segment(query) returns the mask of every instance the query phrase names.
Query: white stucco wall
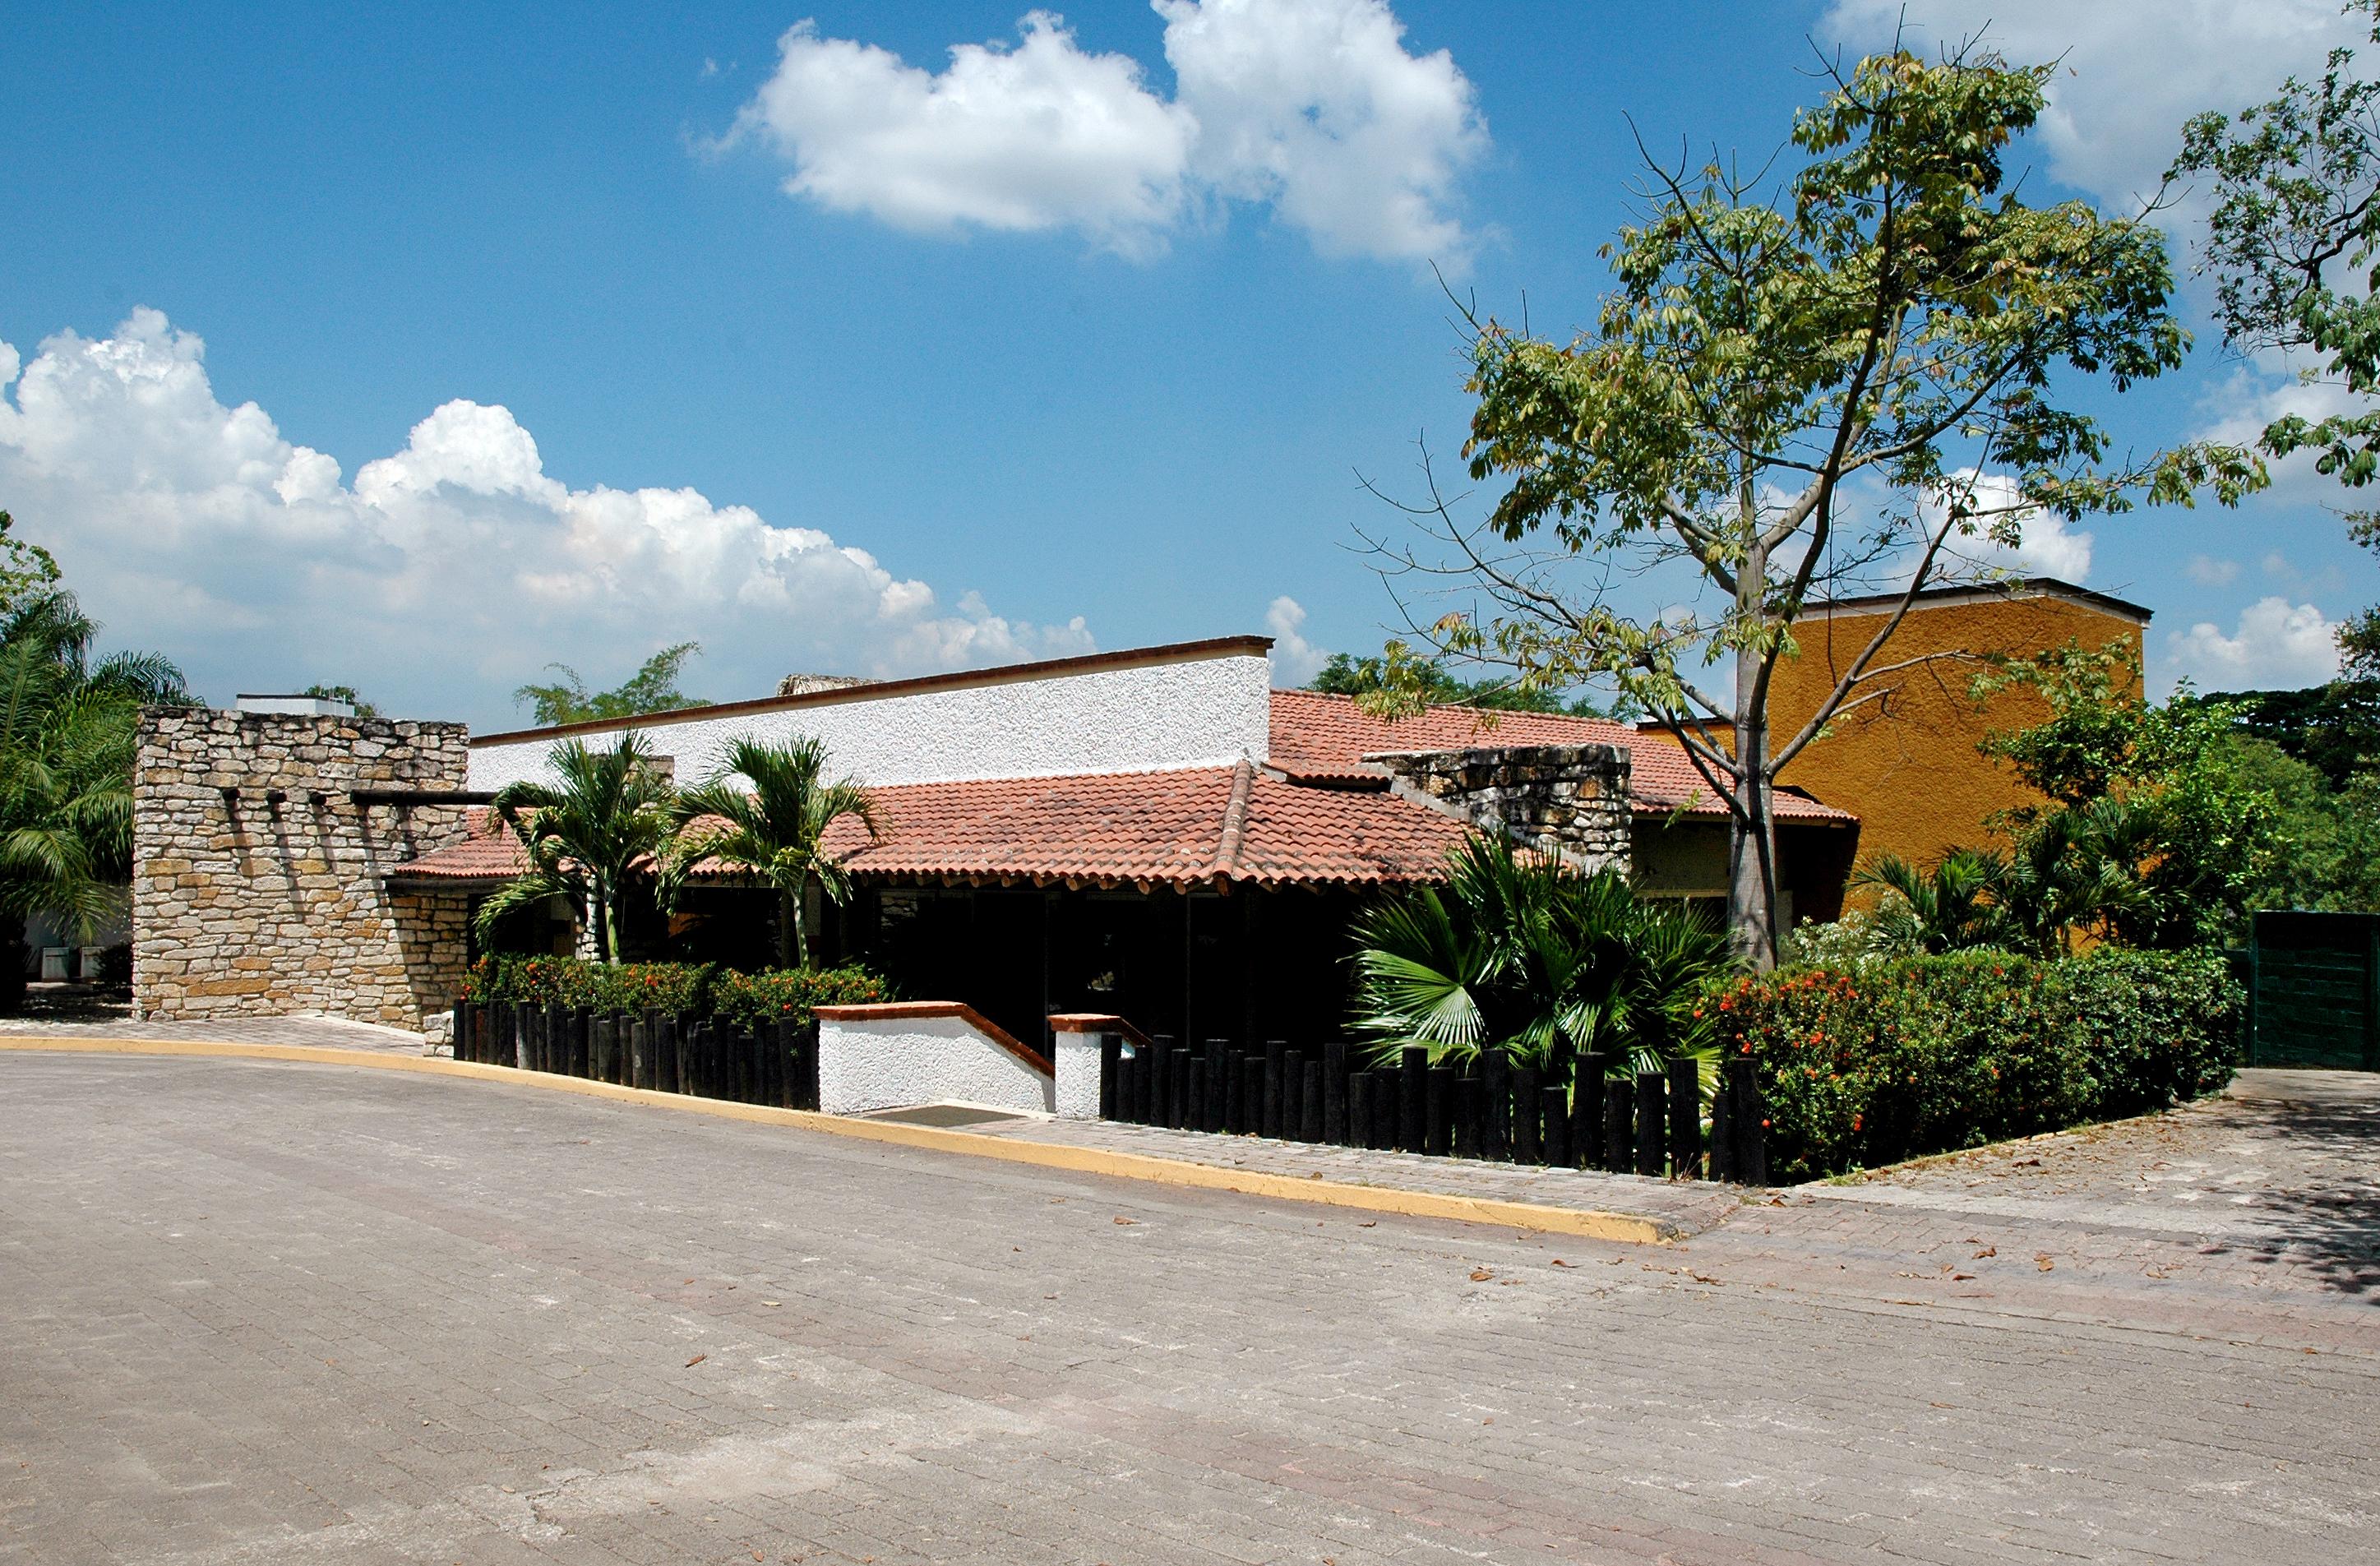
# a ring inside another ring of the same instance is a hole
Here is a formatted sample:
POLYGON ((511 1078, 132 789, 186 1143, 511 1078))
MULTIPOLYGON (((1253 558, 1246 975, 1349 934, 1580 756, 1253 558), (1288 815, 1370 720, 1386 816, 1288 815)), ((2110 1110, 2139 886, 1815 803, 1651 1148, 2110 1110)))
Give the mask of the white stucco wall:
POLYGON ((1053 1035, 1053 1111, 1061 1119, 1097 1120, 1099 1113, 1100 1059, 1102 1035, 1096 1033, 1060 1032, 1053 1035))
MULTIPOLYGON (((896 1017, 864 1021, 820 1020, 819 1049, 820 1108, 827 1113, 848 1114, 938 1102, 953 1102, 1041 1112, 1051 1111, 1051 1079, 959 1017, 896 1017)), ((1093 1055, 1093 1096, 1096 1109, 1096 1059, 1093 1055)))
MULTIPOLYGON (((875 785, 1229 765, 1268 753, 1269 724, 1269 663, 1260 653, 1225 652, 995 683, 870 696, 866 687, 790 708, 674 720, 665 714, 634 722, 657 754, 674 758, 677 781, 686 784, 712 776, 730 740, 747 734, 776 741, 808 734, 825 741, 835 771, 875 785)), ((472 747, 468 786, 481 791, 543 776, 551 738, 530 737, 472 747)), ((601 746, 601 733, 577 736, 601 746)))

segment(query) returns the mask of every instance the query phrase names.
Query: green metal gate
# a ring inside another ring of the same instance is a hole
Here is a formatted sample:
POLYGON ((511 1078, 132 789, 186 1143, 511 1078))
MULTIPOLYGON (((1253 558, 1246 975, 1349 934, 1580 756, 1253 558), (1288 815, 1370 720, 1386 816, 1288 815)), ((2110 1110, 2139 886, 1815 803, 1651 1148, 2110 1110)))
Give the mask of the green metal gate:
POLYGON ((2256 1065, 2380 1070, 2380 915, 2259 910, 2253 916, 2250 957, 2250 1062, 2256 1065))

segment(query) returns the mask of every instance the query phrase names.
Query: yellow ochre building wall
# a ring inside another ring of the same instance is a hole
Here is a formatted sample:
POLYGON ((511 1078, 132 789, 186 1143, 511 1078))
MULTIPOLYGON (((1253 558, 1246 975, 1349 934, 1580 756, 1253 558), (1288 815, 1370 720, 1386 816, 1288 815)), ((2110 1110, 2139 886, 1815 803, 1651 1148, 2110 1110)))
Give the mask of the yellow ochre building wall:
MULTIPOLYGON (((1859 857, 1864 864, 1890 852, 1924 868, 1951 847, 1993 842, 1985 821, 1997 812, 2041 799, 1975 747, 1991 731, 2026 727, 2048 716, 2045 702, 2027 689, 2004 690, 1979 710, 1970 692, 1980 664, 1968 659, 1944 658, 1863 685, 1852 698, 1880 687, 1889 694, 1844 716, 1783 770, 1779 781, 1860 817, 1859 857)), ((2028 655, 2076 641, 2092 649, 2120 638, 2138 654, 2150 611, 2049 578, 1985 588, 1951 588, 1922 593, 1873 662, 1877 667, 1933 654, 2028 655)), ((1782 745, 1803 725, 1852 661, 1888 620, 1895 598, 1852 601, 1807 613, 1797 626, 1798 653, 1780 660, 1772 679, 1772 733, 1782 745)), ((1873 891, 1853 887, 1845 901, 1852 906, 1874 906, 1873 891)))

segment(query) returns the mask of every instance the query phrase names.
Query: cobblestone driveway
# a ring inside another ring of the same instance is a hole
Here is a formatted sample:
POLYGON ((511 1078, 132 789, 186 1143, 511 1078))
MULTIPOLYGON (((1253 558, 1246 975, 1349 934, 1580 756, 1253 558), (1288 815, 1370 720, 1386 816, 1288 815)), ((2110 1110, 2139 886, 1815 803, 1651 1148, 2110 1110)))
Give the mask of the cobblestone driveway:
POLYGON ((477 1083, 245 1062, 15 1055, 0 1074, 0 1560, 78 1561, 1420 1561, 2352 1560, 2368 1549, 2380 1496, 2370 1430, 2380 1402, 2380 1315, 2351 1273, 2088 1212, 2005 1212, 1845 1191, 1750 1210, 1678 1247, 1600 1246, 1078 1177, 477 1083))

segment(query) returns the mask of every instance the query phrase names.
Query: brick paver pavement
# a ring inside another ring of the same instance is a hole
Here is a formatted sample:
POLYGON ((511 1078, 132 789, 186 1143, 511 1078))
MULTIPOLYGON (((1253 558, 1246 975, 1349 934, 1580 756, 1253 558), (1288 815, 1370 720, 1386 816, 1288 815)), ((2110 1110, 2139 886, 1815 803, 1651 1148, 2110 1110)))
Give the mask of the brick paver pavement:
POLYGON ((0 1560, 85 1561, 1424 1561, 2350 1560, 2368 1549, 2380 1497, 2368 1431, 2380 1400, 2380 1313, 2347 1277, 2221 1255, 2168 1281, 2142 1271, 2204 1244, 2173 1232, 1793 1194, 1675 1247, 1597 1245, 1083 1177, 480 1083, 254 1062, 14 1055, 0 1071, 0 1560))

